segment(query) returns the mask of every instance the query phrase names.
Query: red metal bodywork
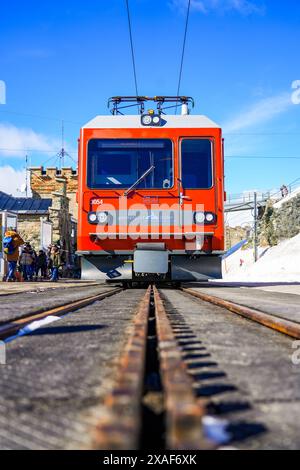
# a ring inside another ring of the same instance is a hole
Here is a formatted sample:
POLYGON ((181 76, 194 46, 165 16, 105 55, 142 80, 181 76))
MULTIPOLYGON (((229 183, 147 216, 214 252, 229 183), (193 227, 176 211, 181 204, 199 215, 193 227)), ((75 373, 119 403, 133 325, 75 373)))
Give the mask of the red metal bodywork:
MULTIPOLYGON (((180 187, 180 140, 186 137, 193 138, 210 138, 213 143, 213 188, 206 190, 183 189, 183 211, 186 204, 192 204, 193 208, 198 204, 203 204, 206 211, 214 212, 217 216, 217 222, 212 225, 208 225, 204 227, 205 232, 211 234, 206 240, 209 250, 213 252, 219 252, 224 250, 224 165, 222 139, 222 132, 220 128, 160 128, 132 128, 98 129, 82 128, 79 143, 79 175, 78 204, 79 208, 78 227, 78 252, 91 252, 124 251, 133 251, 137 242, 149 241, 149 239, 132 240, 132 238, 108 240, 97 240, 89 234, 96 230, 88 221, 87 212, 99 209, 99 205, 92 205, 93 200, 113 205, 118 210, 119 198, 124 194, 124 189, 92 190, 87 187, 87 147, 90 139, 105 139, 120 138, 145 139, 164 138, 171 139, 173 143, 174 159, 174 187, 169 189, 136 189, 129 194, 127 198, 129 207, 133 204, 164 204, 171 205, 178 202, 180 187)), ((180 240, 172 238, 164 241, 168 250, 185 250, 185 239, 180 240)), ((192 229, 197 231, 196 223, 192 229)))

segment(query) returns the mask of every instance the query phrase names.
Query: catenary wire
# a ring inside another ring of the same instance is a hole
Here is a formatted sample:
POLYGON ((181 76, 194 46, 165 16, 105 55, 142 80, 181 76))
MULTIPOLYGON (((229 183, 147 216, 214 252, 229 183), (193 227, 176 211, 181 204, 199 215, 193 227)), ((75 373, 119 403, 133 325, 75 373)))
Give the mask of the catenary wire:
MULTIPOLYGON (((179 96, 181 83, 182 74, 183 66, 185 51, 186 42, 188 26, 190 12, 191 0, 188 0, 187 11, 184 34, 183 44, 181 57, 180 66, 178 83, 177 88, 177 96, 179 96)), ((175 114, 177 114, 177 107, 178 105, 176 104, 175 114)))
POLYGON ((136 94, 137 97, 138 95, 138 90, 137 79, 136 66, 134 50, 132 33, 131 20, 129 4, 129 0, 125 0, 126 4, 127 13, 128 23, 129 32, 130 42, 131 54, 132 58, 132 62, 134 78, 134 82, 136 94))

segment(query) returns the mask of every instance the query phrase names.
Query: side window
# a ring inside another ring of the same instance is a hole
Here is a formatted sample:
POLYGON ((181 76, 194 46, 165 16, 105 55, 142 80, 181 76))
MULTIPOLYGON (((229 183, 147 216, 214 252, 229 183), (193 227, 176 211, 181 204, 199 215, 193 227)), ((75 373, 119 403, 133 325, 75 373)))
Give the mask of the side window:
POLYGON ((182 182, 183 188, 190 189, 207 189, 211 188, 213 183, 212 168, 212 142, 208 139, 183 139, 181 143, 181 153, 182 175, 182 182))

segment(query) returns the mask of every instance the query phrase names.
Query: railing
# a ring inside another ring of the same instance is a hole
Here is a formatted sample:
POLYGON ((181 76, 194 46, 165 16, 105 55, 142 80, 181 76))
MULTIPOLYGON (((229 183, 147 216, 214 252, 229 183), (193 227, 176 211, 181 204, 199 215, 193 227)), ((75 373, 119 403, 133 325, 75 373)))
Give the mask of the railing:
MULTIPOLYGON (((227 198, 226 203, 227 205, 232 204, 242 204, 246 203, 253 202, 254 198, 254 192, 250 192, 248 193, 244 193, 228 195, 227 198)), ((257 192, 257 200, 259 201, 263 201, 267 200, 271 197, 271 193, 269 192, 264 193, 262 192, 257 192)))
MULTIPOLYGON (((226 205, 237 204, 245 204, 253 202, 254 196, 255 191, 247 192, 236 194, 231 194, 227 195, 226 205)), ((270 199, 280 200, 282 197, 281 190, 279 189, 277 190, 269 190, 265 192, 260 191, 256 191, 257 195, 257 201, 262 202, 266 201, 270 199)), ((290 195, 295 189, 300 188, 300 178, 298 178, 286 186, 290 195)))

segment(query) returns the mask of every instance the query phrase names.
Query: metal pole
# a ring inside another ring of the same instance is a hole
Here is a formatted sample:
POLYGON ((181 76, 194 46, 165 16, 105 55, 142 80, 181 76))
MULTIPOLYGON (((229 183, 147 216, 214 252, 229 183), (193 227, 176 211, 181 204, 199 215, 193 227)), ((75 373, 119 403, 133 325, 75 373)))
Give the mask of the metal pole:
POLYGON ((62 142, 61 159, 61 167, 60 169, 64 167, 65 163, 65 154, 64 143, 65 145, 64 138, 64 130, 65 132, 64 125, 64 120, 62 120, 62 142))
POLYGON ((25 184, 26 182, 25 190, 26 198, 28 198, 28 155, 26 155, 26 169, 25 167, 26 175, 26 180, 25 184))
POLYGON ((254 238, 253 242, 254 248, 254 261, 257 262, 258 258, 258 217, 257 198, 257 194, 258 193, 254 192, 254 238))

